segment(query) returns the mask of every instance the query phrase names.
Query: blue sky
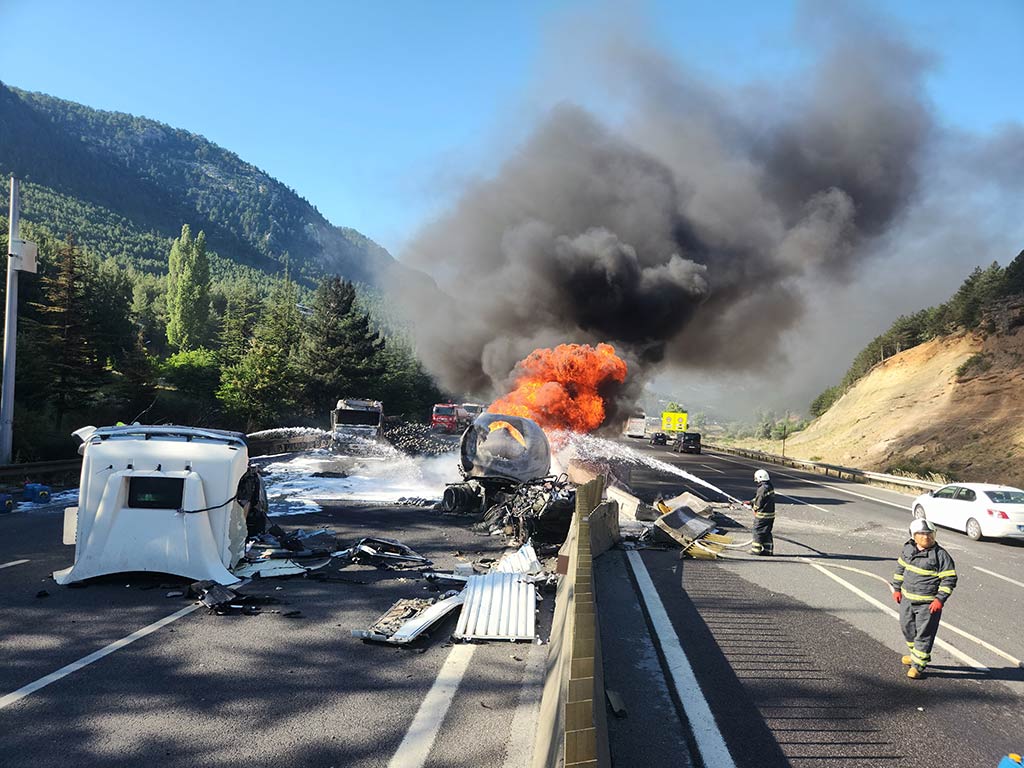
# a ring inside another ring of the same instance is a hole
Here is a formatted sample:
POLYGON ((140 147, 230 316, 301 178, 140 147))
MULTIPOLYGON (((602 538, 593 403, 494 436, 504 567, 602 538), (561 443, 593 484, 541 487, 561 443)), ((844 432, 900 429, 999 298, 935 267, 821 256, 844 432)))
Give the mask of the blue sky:
MULTIPOLYGON (((0 0, 0 81, 100 108, 142 115, 201 134, 272 174, 318 207, 333 223, 355 227, 397 253, 419 225, 451 201, 465 177, 488 172, 527 134, 535 116, 559 99, 579 100, 595 111, 615 114, 614 105, 602 103, 602 90, 575 90, 580 82, 556 77, 561 49, 572 47, 575 28, 588 17, 618 25, 701 76, 731 84, 795 75, 805 60, 793 25, 799 3, 670 0, 628 5, 519 0, 515 3, 447 2, 303 2, 299 3, 179 0, 175 3, 47 0, 0 0)), ((949 0, 851 4, 888 13, 884 23, 936 57, 928 90, 943 121, 982 134, 1011 121, 1024 122, 1021 75, 1024 71, 1024 1, 996 0, 973 4, 949 0)))

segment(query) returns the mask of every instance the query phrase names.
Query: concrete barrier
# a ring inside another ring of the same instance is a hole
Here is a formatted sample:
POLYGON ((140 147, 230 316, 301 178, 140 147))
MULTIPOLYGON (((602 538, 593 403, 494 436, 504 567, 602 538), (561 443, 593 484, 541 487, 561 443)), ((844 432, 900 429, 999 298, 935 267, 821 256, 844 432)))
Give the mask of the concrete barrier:
POLYGON ((560 551, 559 572, 563 574, 556 594, 555 613, 548 653, 545 679, 531 768, 606 768, 610 766, 599 631, 592 570, 593 552, 591 537, 593 524, 607 528, 608 506, 601 503, 604 489, 604 479, 599 476, 577 489, 575 512, 568 536, 560 551))

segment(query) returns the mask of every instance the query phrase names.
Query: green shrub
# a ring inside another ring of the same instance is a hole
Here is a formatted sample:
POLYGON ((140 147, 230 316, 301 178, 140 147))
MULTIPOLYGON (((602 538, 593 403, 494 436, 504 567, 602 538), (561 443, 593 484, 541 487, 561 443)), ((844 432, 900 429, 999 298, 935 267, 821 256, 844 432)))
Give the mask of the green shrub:
POLYGON ((161 374, 166 383, 183 393, 204 401, 212 401, 220 383, 220 367, 214 352, 204 348, 179 352, 168 358, 161 366, 161 374))
POLYGON ((991 357, 984 353, 975 353, 956 369, 955 375, 959 381, 964 381, 976 375, 983 373, 991 368, 992 364, 991 357))

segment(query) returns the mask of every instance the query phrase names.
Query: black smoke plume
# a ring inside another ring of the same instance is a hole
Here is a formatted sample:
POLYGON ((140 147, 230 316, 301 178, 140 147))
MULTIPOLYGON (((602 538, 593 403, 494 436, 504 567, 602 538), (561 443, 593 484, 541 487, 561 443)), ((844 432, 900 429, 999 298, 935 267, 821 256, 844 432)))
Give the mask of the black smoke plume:
POLYGON ((880 30, 864 23, 816 41, 816 62, 806 76, 772 86, 741 89, 713 88, 698 82, 659 55, 643 48, 611 45, 597 52, 624 96, 626 117, 610 127, 580 107, 566 102, 550 111, 526 142, 508 155, 495 176, 469 185, 453 209, 423 229, 403 254, 404 263, 428 275, 394 280, 395 302, 408 313, 421 359, 449 391, 484 394, 501 391, 516 362, 536 348, 565 342, 613 344, 641 380, 667 364, 714 371, 755 371, 777 355, 780 337, 800 319, 805 307, 801 289, 808 280, 844 281, 866 266, 875 250, 870 244, 890 230, 914 201, 920 186, 919 161, 936 128, 921 82, 928 59, 880 30))

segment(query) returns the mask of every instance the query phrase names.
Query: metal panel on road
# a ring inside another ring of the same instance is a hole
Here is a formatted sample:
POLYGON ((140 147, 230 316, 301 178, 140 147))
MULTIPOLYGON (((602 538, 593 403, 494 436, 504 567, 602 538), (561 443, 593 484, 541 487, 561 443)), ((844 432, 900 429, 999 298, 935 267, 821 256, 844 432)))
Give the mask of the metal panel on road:
POLYGON ((465 599, 454 637, 458 639, 531 640, 535 637, 535 616, 536 594, 534 586, 523 580, 522 574, 510 573, 491 573, 483 575, 469 577, 464 591, 465 599))

